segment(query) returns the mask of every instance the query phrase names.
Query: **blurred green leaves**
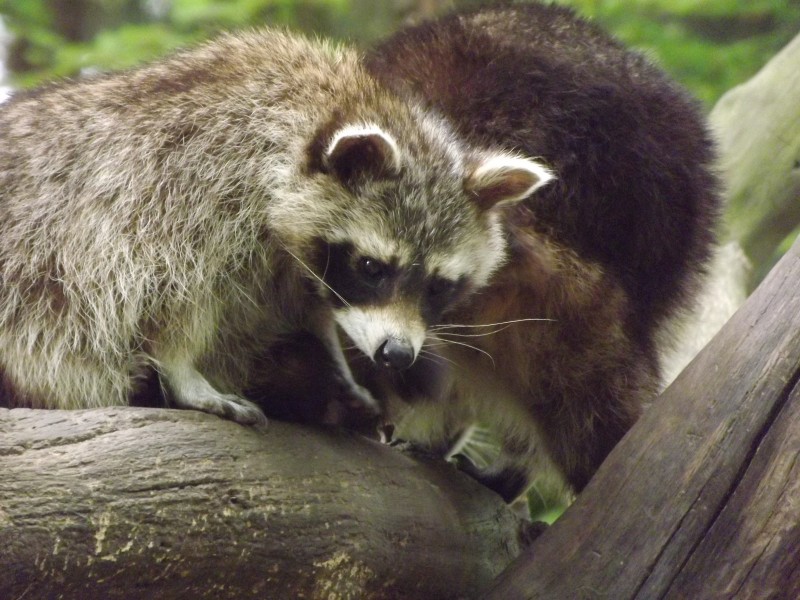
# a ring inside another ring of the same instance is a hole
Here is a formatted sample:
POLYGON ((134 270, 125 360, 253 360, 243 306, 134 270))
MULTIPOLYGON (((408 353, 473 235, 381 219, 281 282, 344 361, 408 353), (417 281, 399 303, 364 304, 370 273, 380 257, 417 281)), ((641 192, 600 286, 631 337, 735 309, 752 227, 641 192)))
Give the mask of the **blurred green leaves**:
POLYGON ((205 38, 222 29, 234 29, 264 24, 281 25, 336 35, 336 24, 349 21, 352 1, 346 0, 314 0, 302 2, 291 0, 31 0, 25 2, 0 0, 0 16, 14 37, 8 59, 14 86, 29 87, 50 79, 75 76, 87 71, 121 69, 160 56, 177 47, 205 38))
POLYGON ((749 78, 800 31, 800 0, 557 0, 557 3, 572 6, 580 13, 592 17, 628 44, 644 52, 689 88, 710 107, 725 91, 749 78))
MULTIPOLYGON (((416 4, 409 0, 178 0, 0 0, 0 13, 15 39, 8 57, 14 85, 28 87, 52 78, 74 76, 88 70, 106 70, 124 68, 163 54, 174 48, 212 35, 215 31, 267 24, 284 26, 337 38, 346 38, 365 44, 389 33, 416 4)), ((749 78, 800 30, 800 0, 556 0, 601 23, 624 41, 648 54, 710 105, 727 89, 749 78)), ((459 0, 456 5, 476 5, 475 0, 459 0)), ((454 3, 439 0, 442 7, 454 3)))

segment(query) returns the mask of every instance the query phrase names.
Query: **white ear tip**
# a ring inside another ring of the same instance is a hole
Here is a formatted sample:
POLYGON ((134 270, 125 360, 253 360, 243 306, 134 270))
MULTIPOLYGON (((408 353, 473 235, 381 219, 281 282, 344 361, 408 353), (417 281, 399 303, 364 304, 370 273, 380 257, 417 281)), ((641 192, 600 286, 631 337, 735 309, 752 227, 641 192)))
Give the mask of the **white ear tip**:
POLYGON ((475 170, 474 177, 481 178, 505 171, 515 170, 517 169, 530 172, 535 175, 538 181, 534 188, 540 187, 555 178, 554 173, 544 165, 534 160, 513 155, 501 154, 492 157, 485 161, 475 170))
POLYGON ((487 157, 470 175, 468 187, 477 194, 478 201, 485 209, 493 206, 506 204, 522 200, 555 178, 553 172, 545 166, 535 160, 505 153, 500 153, 487 157))
POLYGON ((401 165, 399 148, 393 136, 381 128, 376 125, 368 124, 362 124, 358 125, 348 125, 341 128, 334 134, 325 151, 325 156, 331 156, 335 154, 337 147, 341 144, 343 140, 350 140, 354 138, 378 137, 390 150, 385 157, 390 161, 389 167, 396 172, 400 170, 401 165))

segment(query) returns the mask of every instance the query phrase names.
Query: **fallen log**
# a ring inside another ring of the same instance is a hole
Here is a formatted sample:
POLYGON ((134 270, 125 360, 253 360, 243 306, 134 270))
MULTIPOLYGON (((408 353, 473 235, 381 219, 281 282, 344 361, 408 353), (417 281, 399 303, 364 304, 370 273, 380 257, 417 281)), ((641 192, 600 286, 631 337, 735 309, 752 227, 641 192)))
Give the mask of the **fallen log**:
POLYGON ((76 411, 0 409, 0 598, 165 598, 459 598, 485 587, 519 552, 518 520, 499 498, 447 464, 417 459, 352 434, 271 421, 265 432, 192 411, 133 408, 76 411))

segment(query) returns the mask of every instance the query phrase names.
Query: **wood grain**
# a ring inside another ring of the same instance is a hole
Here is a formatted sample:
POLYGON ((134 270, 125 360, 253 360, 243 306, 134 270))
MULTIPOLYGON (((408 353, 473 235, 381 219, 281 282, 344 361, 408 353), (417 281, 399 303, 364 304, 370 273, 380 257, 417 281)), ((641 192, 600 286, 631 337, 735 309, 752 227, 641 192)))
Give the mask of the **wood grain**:
POLYGON ((273 422, 263 432, 193 411, 122 408, 79 411, 0 409, 0 598, 362 598, 458 598, 485 587, 518 554, 518 520, 498 497, 443 462, 429 463, 353 435, 273 422))

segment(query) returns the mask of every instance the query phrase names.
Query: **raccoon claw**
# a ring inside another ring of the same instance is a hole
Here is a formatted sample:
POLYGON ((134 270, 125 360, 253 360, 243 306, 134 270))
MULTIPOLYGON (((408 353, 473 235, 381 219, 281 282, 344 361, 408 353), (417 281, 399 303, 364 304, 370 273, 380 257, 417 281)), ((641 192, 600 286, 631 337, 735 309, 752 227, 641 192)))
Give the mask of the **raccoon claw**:
POLYGON ((223 417, 243 425, 248 425, 265 426, 267 423, 267 419, 262 410, 254 403, 250 401, 233 394, 225 394, 220 397, 219 402, 219 407, 223 417))
POLYGON ((243 425, 249 425, 266 426, 267 418, 259 407, 250 401, 233 394, 219 394, 214 396, 197 397, 179 403, 180 407, 198 410, 219 416, 233 421, 243 425))

